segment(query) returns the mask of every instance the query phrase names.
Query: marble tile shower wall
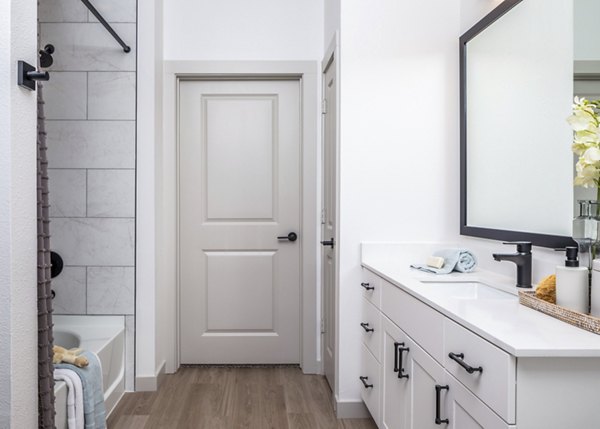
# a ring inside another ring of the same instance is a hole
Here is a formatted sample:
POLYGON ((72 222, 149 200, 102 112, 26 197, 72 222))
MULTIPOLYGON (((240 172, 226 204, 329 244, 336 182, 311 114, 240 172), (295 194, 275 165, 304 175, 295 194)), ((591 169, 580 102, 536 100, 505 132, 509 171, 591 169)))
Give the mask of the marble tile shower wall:
MULTIPOLYGON (((52 79, 44 85, 44 90, 50 183, 52 248, 62 256, 65 266, 63 273, 52 281, 56 294, 54 305, 56 314, 125 315, 129 346, 133 343, 134 303, 135 193, 136 99, 136 0, 92 0, 94 5, 133 51, 126 53, 79 0, 42 0, 39 7, 41 46, 49 43, 55 46, 54 63, 50 69, 52 79)), ((133 358, 130 348, 127 360, 132 366, 133 358)), ((130 380, 134 372, 128 371, 130 380)))

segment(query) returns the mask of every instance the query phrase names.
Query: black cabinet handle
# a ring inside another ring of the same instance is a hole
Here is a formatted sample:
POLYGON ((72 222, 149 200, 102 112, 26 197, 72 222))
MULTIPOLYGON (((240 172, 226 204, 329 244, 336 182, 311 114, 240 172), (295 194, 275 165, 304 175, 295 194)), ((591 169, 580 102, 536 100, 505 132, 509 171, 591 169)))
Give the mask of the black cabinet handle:
POLYGON ((296 233, 295 232, 291 232, 285 236, 278 236, 277 239, 280 240, 287 240, 291 242, 295 242, 296 241, 298 237, 296 233))
POLYGON ((464 355, 463 353, 457 354, 451 352, 448 356, 453 360, 456 362, 470 374, 472 374, 475 372, 483 373, 483 368, 480 366, 476 368, 469 365, 464 361, 464 355))
POLYGON ((402 343, 394 342, 394 366, 393 370, 395 374, 396 373, 400 371, 401 362, 399 362, 399 347, 404 345, 404 343, 402 343))
POLYGON ((360 376, 359 378, 363 384, 365 388, 373 388, 373 384, 371 384, 367 383, 368 377, 366 376, 360 376))
POLYGON ((397 362, 394 369, 398 374, 398 378, 401 379, 405 378, 409 380, 409 375, 404 373, 404 369, 402 364, 403 360, 403 353, 406 352, 408 353, 410 350, 410 348, 406 347, 404 342, 400 343, 394 343, 396 348, 397 362), (396 371, 396 367, 398 370, 396 371))
POLYGON ((360 324, 367 333, 370 332, 374 332, 374 329, 369 327, 369 323, 363 323, 365 322, 361 323, 360 324))
POLYGON ((441 419, 441 391, 444 390, 449 390, 449 386, 447 385, 443 386, 439 385, 435 385, 436 395, 436 410, 435 423, 436 425, 440 425, 443 423, 449 424, 449 419, 441 419))
POLYGON ((376 289, 372 286, 370 286, 370 283, 366 282, 363 282, 362 281, 361 286, 366 289, 365 290, 369 291, 367 290, 373 290, 376 289))

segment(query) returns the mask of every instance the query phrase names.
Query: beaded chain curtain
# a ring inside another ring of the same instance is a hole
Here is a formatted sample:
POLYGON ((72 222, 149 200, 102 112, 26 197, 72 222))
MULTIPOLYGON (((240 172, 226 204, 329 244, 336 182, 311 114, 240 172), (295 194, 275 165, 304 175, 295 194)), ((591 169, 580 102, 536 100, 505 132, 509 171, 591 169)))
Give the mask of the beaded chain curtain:
POLYGON ((38 346, 38 412, 39 428, 48 429, 54 429, 55 425, 54 393, 53 352, 51 269, 50 237, 49 230, 48 170, 44 108, 44 103, 42 93, 42 85, 38 85, 38 110, 37 125, 38 129, 37 148, 37 222, 38 240, 37 244, 38 250, 38 346))

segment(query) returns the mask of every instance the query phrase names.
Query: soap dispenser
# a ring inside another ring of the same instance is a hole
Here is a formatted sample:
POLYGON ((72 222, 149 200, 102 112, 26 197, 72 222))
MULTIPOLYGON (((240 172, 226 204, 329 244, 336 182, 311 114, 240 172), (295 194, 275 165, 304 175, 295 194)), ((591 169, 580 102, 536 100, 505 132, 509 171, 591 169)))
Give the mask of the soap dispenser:
POLYGON ((556 301, 557 305, 585 314, 589 312, 589 272, 588 268, 579 266, 578 251, 578 247, 566 247, 566 259, 564 267, 561 265, 556 267, 556 301))

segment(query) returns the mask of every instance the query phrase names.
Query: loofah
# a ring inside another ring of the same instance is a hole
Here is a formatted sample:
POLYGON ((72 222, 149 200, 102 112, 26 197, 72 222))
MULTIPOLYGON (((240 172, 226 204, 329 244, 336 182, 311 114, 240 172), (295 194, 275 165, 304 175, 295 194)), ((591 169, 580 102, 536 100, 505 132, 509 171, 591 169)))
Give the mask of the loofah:
POLYGON ((68 350, 62 347, 55 345, 53 348, 54 355, 53 356, 53 364, 64 363, 69 363, 75 365, 79 367, 86 367, 89 363, 87 358, 80 355, 82 351, 81 349, 75 348, 68 350))
POLYGON ((535 292, 536 297, 545 301, 555 304, 556 302, 556 275, 549 275, 540 281, 537 288, 535 292))

